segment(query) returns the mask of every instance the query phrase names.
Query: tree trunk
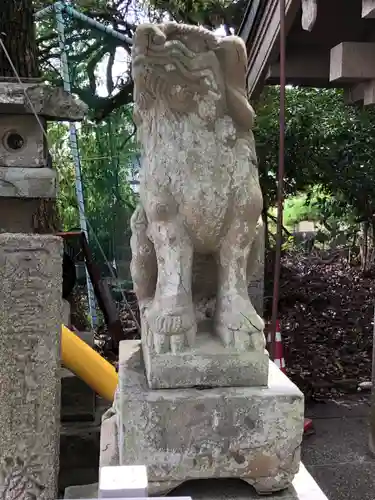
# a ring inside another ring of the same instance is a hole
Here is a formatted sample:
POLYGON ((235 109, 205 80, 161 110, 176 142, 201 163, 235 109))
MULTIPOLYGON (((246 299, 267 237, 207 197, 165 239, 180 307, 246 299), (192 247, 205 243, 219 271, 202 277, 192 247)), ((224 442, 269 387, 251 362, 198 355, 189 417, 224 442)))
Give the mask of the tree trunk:
MULTIPOLYGON (((33 12, 32 0, 1 0, 0 13, 0 36, 5 46, 7 54, 0 47, 0 80, 12 78, 16 81, 18 76, 22 79, 39 78, 40 74, 39 70, 35 28, 33 12), (11 60, 11 65, 8 59, 7 53, 11 60), (12 63, 17 73, 12 68, 12 63)), ((27 199, 18 199, 17 204, 23 212, 27 212, 32 219, 28 222, 20 224, 26 227, 25 232, 31 228, 37 233, 50 233, 58 230, 58 219, 55 199, 47 199, 33 200, 27 199)), ((7 200, 3 198, 1 205, 7 204, 7 200)), ((14 231, 20 231, 20 226, 14 227, 14 231)), ((24 214, 23 219, 27 219, 24 214)))
MULTIPOLYGON (((32 0, 2 0, 0 11, 0 36, 18 73, 21 78, 36 78, 40 77, 37 58, 37 51, 35 31, 33 16, 32 0)), ((3 50, 0 50, 0 77, 10 77, 14 78, 16 76, 3 50)))

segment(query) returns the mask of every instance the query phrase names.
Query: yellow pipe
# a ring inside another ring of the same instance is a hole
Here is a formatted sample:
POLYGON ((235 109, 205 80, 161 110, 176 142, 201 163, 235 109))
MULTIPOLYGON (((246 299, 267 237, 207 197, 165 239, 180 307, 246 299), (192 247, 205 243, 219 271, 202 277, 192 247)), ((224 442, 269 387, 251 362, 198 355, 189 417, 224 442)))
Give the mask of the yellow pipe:
POLYGON ((61 357, 63 365, 89 385, 94 391, 102 397, 112 402, 118 382, 118 375, 114 367, 64 325, 62 325, 61 348, 61 357))

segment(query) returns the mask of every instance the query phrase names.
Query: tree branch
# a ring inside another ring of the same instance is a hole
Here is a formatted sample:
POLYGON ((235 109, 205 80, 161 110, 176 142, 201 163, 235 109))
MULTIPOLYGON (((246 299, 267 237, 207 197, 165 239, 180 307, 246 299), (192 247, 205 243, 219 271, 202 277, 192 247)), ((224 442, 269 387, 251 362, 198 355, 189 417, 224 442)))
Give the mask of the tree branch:
POLYGON ((133 88, 134 84, 132 80, 129 80, 124 86, 117 94, 108 98, 98 98, 97 103, 95 114, 95 120, 100 121, 107 117, 111 112, 120 107, 130 103, 133 101, 133 88))
POLYGON ((112 71, 115 58, 116 49, 112 48, 110 52, 106 70, 106 81, 107 91, 110 96, 114 90, 113 77, 112 71))
MULTIPOLYGON (((92 56, 88 62, 87 67, 87 73, 89 81, 90 88, 95 95, 96 91, 96 82, 95 69, 97 65, 106 53, 106 47, 101 47, 101 44, 99 40, 96 44, 96 47, 98 47, 98 51, 92 55, 92 56)), ((92 50, 95 50, 94 46, 92 50)))

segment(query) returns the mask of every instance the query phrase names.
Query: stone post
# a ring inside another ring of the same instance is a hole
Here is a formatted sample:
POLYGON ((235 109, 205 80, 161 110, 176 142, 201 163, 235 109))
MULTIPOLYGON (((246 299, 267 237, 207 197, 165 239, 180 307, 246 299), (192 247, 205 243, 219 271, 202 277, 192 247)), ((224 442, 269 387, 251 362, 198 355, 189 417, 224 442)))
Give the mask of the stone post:
POLYGON ((49 500, 56 498, 57 488, 60 415, 60 336, 62 309, 62 268, 61 264, 62 250, 62 238, 46 235, 5 234, 0 234, 0 408, 0 498, 7 499, 11 498, 49 500))
POLYGON ((0 34, 4 47, 0 52, 0 394, 1 398, 0 417, 0 499, 28 499, 49 500, 57 497, 57 481, 59 468, 60 412, 60 333, 63 314, 62 299, 62 241, 60 237, 35 235, 31 233, 50 233, 56 230, 55 207, 57 176, 50 159, 46 137, 47 120, 78 121, 84 117, 87 108, 65 91, 45 85, 41 79, 37 61, 37 50, 33 17, 32 0, 3 0, 0 12, 0 34))
POLYGON ((28 79, 21 82, 8 78, 0 82, 0 366, 0 394, 1 398, 0 417, 0 498, 10 498, 48 500, 56 498, 59 467, 60 413, 60 333, 63 314, 62 295, 62 241, 60 237, 32 234, 38 232, 51 232, 53 225, 39 211, 40 206, 54 206, 57 186, 56 172, 52 167, 44 134, 47 120, 82 120, 86 110, 84 105, 62 90, 47 86, 37 79, 28 79))

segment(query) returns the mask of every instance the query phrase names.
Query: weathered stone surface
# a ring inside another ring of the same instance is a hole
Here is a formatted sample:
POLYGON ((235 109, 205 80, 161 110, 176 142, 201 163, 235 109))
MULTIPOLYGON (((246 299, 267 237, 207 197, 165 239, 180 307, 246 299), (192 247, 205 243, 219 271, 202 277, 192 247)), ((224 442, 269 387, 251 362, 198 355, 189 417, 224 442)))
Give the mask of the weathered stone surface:
POLYGON ((9 198, 0 196, 0 233, 35 233, 35 219, 34 214, 37 214, 40 207, 40 199, 30 198, 9 198))
POLYGON ((0 401, 0 497, 5 498, 33 498, 48 500, 56 498, 57 488, 60 415, 60 336, 62 312, 62 241, 59 237, 40 235, 0 234, 0 401))
POLYGON ((98 483, 89 484, 80 486, 71 486, 65 489, 64 499, 93 499, 98 498, 98 483))
POLYGON ((264 281, 265 259, 265 229, 263 225, 260 225, 254 240, 248 262, 248 290, 250 298, 259 316, 263 316, 264 300, 264 281))
POLYGON ((100 466, 115 463, 117 453, 120 465, 145 464, 148 468, 150 494, 165 493, 186 480, 201 478, 239 478, 253 485, 258 492, 266 493, 287 488, 298 470, 303 429, 304 400, 302 394, 274 364, 270 363, 268 388, 235 388, 160 390, 150 390, 147 385, 141 354, 141 347, 133 341, 122 341, 120 347, 119 389, 112 413, 105 416, 106 433, 102 433, 100 466))
POLYGON ((57 174, 55 170, 48 168, 35 168, 13 167, 0 167, 0 197, 27 198, 56 198, 57 190, 57 174))
POLYGON ((201 331, 197 336, 195 346, 180 353, 172 353, 158 354, 149 349, 147 345, 143 345, 143 351, 149 387, 153 389, 167 389, 173 387, 219 387, 252 386, 266 386, 268 381, 268 375, 269 357, 266 351, 262 354, 254 351, 239 351, 233 348, 226 348, 218 338, 207 332, 201 331))
MULTIPOLYGON (((264 355, 264 325, 249 299, 247 288, 252 247, 261 218, 262 200, 252 128, 254 113, 246 98, 245 77, 247 58, 243 41, 237 37, 218 37, 211 32, 197 27, 168 23, 161 25, 140 25, 136 31, 133 48, 133 74, 135 86, 135 119, 138 125, 138 137, 143 148, 143 164, 140 176, 140 204, 132 217, 132 276, 141 311, 143 345, 147 347, 146 363, 148 376, 153 372, 149 362, 155 354, 180 353, 197 346, 197 312, 214 316, 214 333, 228 349, 264 355)), ((180 379, 170 379, 170 388, 180 387, 180 379)), ((203 381, 202 385, 212 385, 211 380, 203 381)))
MULTIPOLYGON (((71 315, 71 307, 69 302, 68 301, 63 299, 63 324, 69 327, 70 323, 71 315)), ((89 344, 92 345, 93 339, 93 335, 92 333, 89 339, 89 344)))
POLYGON ((47 163, 47 157, 43 133, 35 116, 27 116, 5 115, 0 115, 0 167, 44 167, 47 163))
POLYGON ((21 85, 17 82, 0 82, 0 114, 34 114, 29 102, 30 99, 35 112, 47 119, 54 120, 79 121, 83 119, 87 112, 88 108, 83 102, 62 89, 46 85, 41 82, 25 82, 21 85), (25 95, 26 91, 29 100, 25 95))

